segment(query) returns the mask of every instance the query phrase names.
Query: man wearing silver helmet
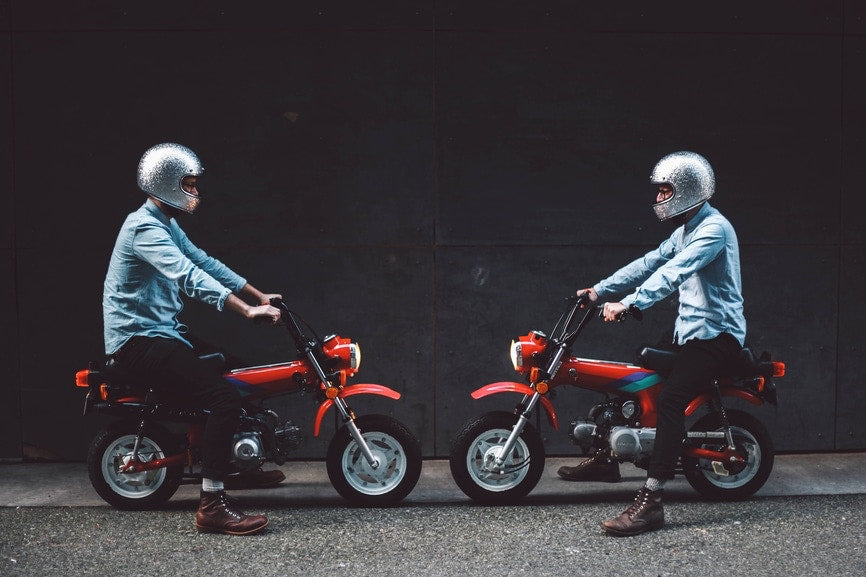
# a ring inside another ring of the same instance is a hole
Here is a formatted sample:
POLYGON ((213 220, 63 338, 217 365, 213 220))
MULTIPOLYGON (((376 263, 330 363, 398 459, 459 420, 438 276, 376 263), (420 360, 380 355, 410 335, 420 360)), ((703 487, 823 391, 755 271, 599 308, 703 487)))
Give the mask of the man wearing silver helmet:
MULTIPOLYGON (((658 193, 653 207, 658 219, 676 224, 676 230, 654 250, 637 259, 593 286, 576 291, 578 296, 586 295, 592 303, 600 298, 626 294, 619 302, 605 302, 602 313, 605 321, 616 321, 632 307, 642 311, 678 290, 679 304, 672 345, 679 351, 676 363, 658 398, 658 416, 655 442, 645 484, 639 491, 632 505, 620 515, 602 523, 603 530, 611 535, 626 536, 661 528, 664 523, 662 498, 665 482, 673 477, 685 432, 684 410, 700 386, 727 364, 735 360, 744 343, 746 332, 741 285, 738 240, 730 221, 708 203, 715 186, 714 173, 708 161, 695 152, 681 151, 667 155, 657 163, 650 177, 658 193)), ((619 481, 618 462, 611 458, 610 450, 603 450, 573 467, 562 467, 557 473, 564 479, 575 481, 619 481)))
POLYGON ((127 370, 156 377, 155 382, 164 384, 168 390, 210 410, 203 432, 202 475, 203 479, 196 525, 201 530, 241 535, 261 532, 269 522, 265 515, 246 515, 236 510, 223 491, 232 483, 263 486, 277 484, 285 478, 281 471, 259 471, 243 480, 230 475, 229 464, 230 446, 240 415, 241 402, 237 390, 201 361, 193 345, 197 341, 177 318, 183 307, 180 292, 211 305, 220 311, 227 309, 251 319, 269 316, 275 324, 280 318, 280 310, 270 305, 270 298, 278 295, 262 293, 234 271, 193 244, 177 223, 176 217, 183 213, 194 213, 201 200, 197 186, 204 169, 197 155, 187 147, 173 143, 163 143, 148 149, 140 159, 137 178, 139 188, 149 197, 140 208, 128 215, 117 236, 104 283, 103 302, 105 351, 127 370))

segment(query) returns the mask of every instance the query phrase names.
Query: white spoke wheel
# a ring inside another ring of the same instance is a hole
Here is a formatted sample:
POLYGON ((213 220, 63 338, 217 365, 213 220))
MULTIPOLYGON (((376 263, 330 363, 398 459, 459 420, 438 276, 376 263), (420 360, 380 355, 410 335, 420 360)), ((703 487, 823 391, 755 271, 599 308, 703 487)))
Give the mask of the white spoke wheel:
MULTIPOLYGON (((739 453, 746 458, 744 463, 714 463, 708 459, 683 457, 683 465, 685 476, 694 489, 706 497, 718 500, 735 500, 745 498, 753 494, 764 485, 772 470, 774 462, 774 448, 770 437, 764 425, 750 414, 736 410, 728 410, 727 415, 735 445, 739 453)), ((691 431, 723 431, 720 416, 714 412, 703 417, 691 427, 691 431)), ((706 440, 692 445, 711 450, 723 450, 727 444, 722 440, 706 440)))
MULTIPOLYGON (((175 493, 180 483, 182 472, 182 466, 165 467, 141 472, 125 473, 122 468, 131 461, 136 440, 137 426, 132 424, 111 427, 100 431, 91 443, 88 453, 87 466, 91 483, 96 491, 106 502, 119 509, 148 509, 165 502, 175 493)), ((138 460, 143 463, 167 457, 174 453, 174 445, 171 435, 162 428, 153 426, 148 429, 142 439, 138 449, 138 460)))
POLYGON ((462 491, 472 499, 483 503, 498 504, 513 503, 525 496, 534 488, 540 479, 544 467, 545 455, 542 441, 534 427, 527 423, 514 446, 506 456, 501 452, 518 418, 514 414, 502 412, 491 412, 471 420, 455 435, 449 461, 453 478, 462 491), (496 465, 497 460, 503 460, 501 467, 496 465))
POLYGON ((327 457, 327 468, 329 477, 336 490, 351 503, 359 505, 384 505, 399 502, 409 494, 416 484, 420 476, 422 462, 420 444, 406 427, 391 417, 380 415, 367 415, 356 419, 355 423, 374 458, 375 463, 370 463, 345 425, 335 435, 330 444, 327 457))

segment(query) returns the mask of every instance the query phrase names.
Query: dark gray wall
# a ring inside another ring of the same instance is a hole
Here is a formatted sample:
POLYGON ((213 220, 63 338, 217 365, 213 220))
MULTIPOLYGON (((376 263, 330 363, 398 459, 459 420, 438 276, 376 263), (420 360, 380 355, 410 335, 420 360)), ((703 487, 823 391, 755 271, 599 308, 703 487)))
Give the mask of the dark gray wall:
MULTIPOLYGON (((866 52, 864 9, 857 2, 730 2, 694 10, 694 3, 673 2, 662 8, 641 1, 589 8, 570 2, 398 1, 345 8, 334 2, 276 2, 253 9, 236 2, 94 3, 84 12, 70 4, 20 0, 0 5, 0 177, 4 198, 2 246, 9 281, 0 288, 4 326, 0 349, 7 377, 0 389, 0 457, 81 459, 99 419, 81 418, 82 391, 73 388, 73 373, 102 352, 101 285, 111 247, 122 218, 144 201, 133 180, 139 155, 150 145, 172 139, 198 151, 207 166, 202 207, 181 223, 194 241, 266 291, 279 291, 320 333, 337 332, 360 341, 365 356, 359 381, 389 384, 405 394, 400 402, 355 397, 358 412, 387 411, 408 423, 422 441, 425 456, 446 456, 449 438, 466 418, 488 408, 509 406, 511 399, 471 401, 467 393, 483 383, 515 377, 506 354, 509 341, 533 328, 550 329, 566 296, 651 248, 670 232, 652 216, 648 175, 657 158, 678 148, 700 151, 715 165, 718 193, 712 202, 733 221, 740 239, 750 344, 788 362, 779 409, 760 408, 781 451, 866 449, 866 428, 861 420, 864 307, 864 221, 855 210, 862 174, 866 52)), ((287 359, 285 334, 191 302, 184 317, 197 333, 257 364, 287 359)), ((638 343, 656 340, 674 321, 674 302, 650 308, 643 323, 593 326, 580 356, 632 361, 638 343)), ((584 412, 597 396, 567 389, 554 400, 564 423, 584 412)), ((308 396, 276 400, 275 407, 308 429, 316 406, 308 396)), ((573 450, 564 433, 548 434, 548 452, 562 455, 573 450)), ((298 456, 320 458, 333 426, 329 421, 321 441, 310 442, 298 456)))

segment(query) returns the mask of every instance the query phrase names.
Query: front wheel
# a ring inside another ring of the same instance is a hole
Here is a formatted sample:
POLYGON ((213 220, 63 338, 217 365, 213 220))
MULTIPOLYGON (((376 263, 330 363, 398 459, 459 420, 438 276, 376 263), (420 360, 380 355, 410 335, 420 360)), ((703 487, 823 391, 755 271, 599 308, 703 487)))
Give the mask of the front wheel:
POLYGON ((332 484, 339 494, 355 505, 386 505, 399 502, 409 494, 416 484, 420 476, 422 464, 420 444, 414 436, 402 423, 388 416, 380 415, 366 415, 356 419, 355 423, 377 462, 377 466, 371 466, 346 425, 337 431, 330 443, 327 455, 327 471, 332 484))
MULTIPOLYGON (((92 486, 105 501, 119 509, 139 510, 152 508, 167 501, 178 489, 183 471, 183 466, 172 466, 134 473, 124 473, 123 469, 132 459, 138 428, 134 423, 115 425, 100 431, 91 443, 87 457, 87 467, 92 486)), ((152 424, 146 430, 138 449, 138 461, 146 462, 171 456, 177 452, 176 444, 170 433, 162 427, 152 424)))
MULTIPOLYGON (((736 448, 746 459, 744 463, 729 464, 692 457, 683 457, 683 465, 685 476, 693 488, 707 498, 718 500, 737 500, 750 496, 763 486, 770 474, 774 463, 774 450, 771 438, 764 425, 750 414, 735 410, 727 410, 727 416, 736 448)), ((698 420, 692 427, 691 431, 723 431, 721 417, 716 413, 711 413, 698 420)), ((726 442, 717 440, 708 440, 700 442, 699 447, 714 450, 723 450, 726 442)))
POLYGON ((488 504, 505 504, 514 503, 529 493, 539 481, 544 467, 545 453, 541 437, 533 426, 528 422, 508 455, 502 455, 502 449, 518 419, 514 414, 498 411, 488 413, 468 421, 455 436, 450 456, 451 473, 456 483, 465 494, 476 501, 488 504), (494 463, 500 457, 505 458, 502 467, 496 467, 494 463))

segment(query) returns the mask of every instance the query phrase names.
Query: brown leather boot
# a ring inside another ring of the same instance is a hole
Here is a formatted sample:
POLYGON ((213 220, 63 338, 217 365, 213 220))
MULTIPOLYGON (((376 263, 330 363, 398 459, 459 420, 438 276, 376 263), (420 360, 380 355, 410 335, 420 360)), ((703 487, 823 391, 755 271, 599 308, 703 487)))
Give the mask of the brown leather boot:
POLYGON ((247 515, 241 512, 234 510, 232 500, 224 491, 214 492, 201 491, 200 505, 196 515, 195 524, 199 531, 222 533, 234 535, 248 535, 258 533, 268 525, 269 521, 265 515, 247 515))
POLYGON ((637 494, 632 505, 617 517, 601 522, 602 529, 609 534, 616 536, 630 536, 662 528, 664 524, 664 514, 662 502, 663 490, 649 491, 646 487, 642 487, 637 494))
POLYGON ((585 481, 618 482, 621 478, 618 462, 611 458, 609 450, 600 450, 593 456, 584 460, 577 465, 572 467, 566 466, 560 467, 557 473, 562 479, 570 481, 585 481))

